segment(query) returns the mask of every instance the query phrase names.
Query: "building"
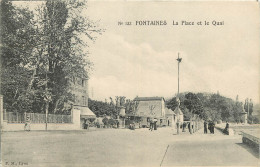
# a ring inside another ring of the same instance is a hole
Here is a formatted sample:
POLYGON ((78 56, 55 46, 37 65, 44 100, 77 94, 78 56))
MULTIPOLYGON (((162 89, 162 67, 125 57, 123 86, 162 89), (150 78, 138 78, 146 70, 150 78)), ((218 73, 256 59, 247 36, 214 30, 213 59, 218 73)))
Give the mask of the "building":
POLYGON ((165 111, 166 118, 167 124, 167 126, 175 127, 177 120, 176 114, 170 109, 169 110, 166 106, 165 111))
POLYGON ((75 97, 75 101, 73 105, 73 109, 81 110, 80 111, 80 119, 81 127, 84 128, 84 123, 87 121, 92 122, 95 120, 96 116, 88 107, 88 99, 89 95, 88 90, 88 79, 85 77, 74 77, 72 78, 71 89, 72 93, 75 97))
POLYGON ((179 122, 178 121, 182 124, 184 121, 184 117, 183 112, 179 109, 181 108, 177 106, 173 112, 176 114, 177 121, 175 122, 179 122))
POLYGON ((130 120, 133 120, 138 122, 139 123, 139 127, 148 127, 149 125, 150 119, 152 119, 156 118, 157 120, 157 125, 160 126, 165 126, 167 125, 167 121, 165 116, 165 99, 162 97, 136 97, 134 100, 138 105, 136 112, 133 114, 129 114, 126 116, 130 117, 130 120))

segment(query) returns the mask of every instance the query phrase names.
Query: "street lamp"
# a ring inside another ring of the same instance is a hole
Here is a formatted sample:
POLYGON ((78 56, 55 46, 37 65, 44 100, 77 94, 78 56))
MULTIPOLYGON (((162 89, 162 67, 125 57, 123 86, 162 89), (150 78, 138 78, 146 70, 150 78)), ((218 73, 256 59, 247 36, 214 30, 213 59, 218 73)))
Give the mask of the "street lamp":
POLYGON ((178 55, 178 59, 176 59, 178 62, 178 98, 179 96, 179 65, 182 60, 183 59, 179 57, 179 52, 178 55))
POLYGON ((179 92, 179 65, 182 60, 183 59, 179 57, 179 52, 178 54, 178 58, 176 59, 178 62, 178 92, 176 100, 177 102, 177 106, 175 110, 177 111, 177 134, 179 134, 180 122, 180 111, 179 106, 180 108, 179 92))

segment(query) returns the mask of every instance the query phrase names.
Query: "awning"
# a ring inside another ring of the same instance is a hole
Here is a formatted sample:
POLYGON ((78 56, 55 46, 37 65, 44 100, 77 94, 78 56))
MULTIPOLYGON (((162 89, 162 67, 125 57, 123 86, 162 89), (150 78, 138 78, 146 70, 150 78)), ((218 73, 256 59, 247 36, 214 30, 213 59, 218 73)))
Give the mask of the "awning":
POLYGON ((88 107, 74 106, 75 109, 79 109, 80 111, 80 117, 83 118, 96 118, 96 116, 88 107))

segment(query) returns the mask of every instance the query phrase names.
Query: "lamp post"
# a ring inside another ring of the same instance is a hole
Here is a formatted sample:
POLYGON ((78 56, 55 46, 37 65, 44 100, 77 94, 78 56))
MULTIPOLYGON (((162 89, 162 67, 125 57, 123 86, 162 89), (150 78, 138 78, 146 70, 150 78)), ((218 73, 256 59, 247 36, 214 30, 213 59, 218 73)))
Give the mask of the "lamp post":
POLYGON ((178 59, 176 59, 178 62, 178 95, 177 95, 179 98, 179 65, 182 60, 183 59, 179 57, 179 52, 178 54, 178 59))
POLYGON ((178 104, 177 109, 177 134, 179 134, 180 122, 180 116, 179 109, 180 105, 179 94, 179 65, 182 60, 183 59, 179 57, 179 52, 178 54, 178 59, 176 59, 178 62, 178 92, 176 100, 177 102, 177 106, 178 104))

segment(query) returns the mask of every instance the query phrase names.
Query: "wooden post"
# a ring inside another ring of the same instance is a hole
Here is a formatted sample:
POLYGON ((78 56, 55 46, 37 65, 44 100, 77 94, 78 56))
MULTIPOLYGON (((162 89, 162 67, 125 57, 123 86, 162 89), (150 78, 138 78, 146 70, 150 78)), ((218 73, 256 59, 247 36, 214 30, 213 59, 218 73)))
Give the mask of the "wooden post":
POLYGON ((24 122, 26 122, 26 111, 24 114, 24 122))
POLYGON ((49 102, 47 100, 46 105, 46 109, 45 122, 46 124, 45 129, 47 132, 48 119, 48 112, 49 102))
MULTIPOLYGON (((4 118, 4 114, 3 103, 3 97, 4 96, 0 95, 0 118, 1 122, 0 120, 1 126, 2 127, 3 122, 4 118)), ((2 129, 2 128, 1 127, 1 129, 2 129)))

